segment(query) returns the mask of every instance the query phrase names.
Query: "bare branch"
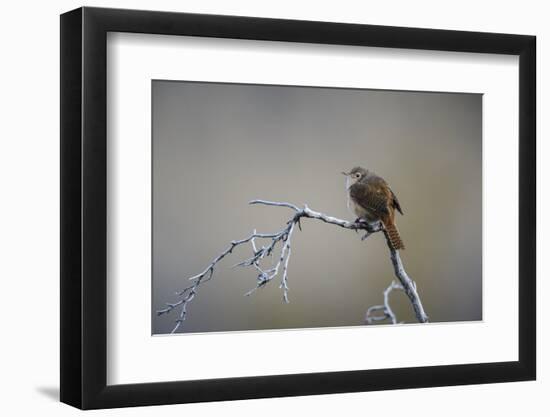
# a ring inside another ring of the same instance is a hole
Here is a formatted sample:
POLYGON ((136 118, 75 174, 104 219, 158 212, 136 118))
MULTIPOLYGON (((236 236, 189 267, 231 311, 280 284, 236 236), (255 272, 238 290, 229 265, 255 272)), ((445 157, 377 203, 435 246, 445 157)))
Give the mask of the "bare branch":
POLYGON ((318 212, 311 209, 306 205, 301 209, 297 206, 293 204, 284 202, 276 202, 265 200, 253 200, 248 203, 252 205, 257 204, 272 206, 286 207, 293 209, 296 213, 295 217, 302 218, 302 217, 306 218, 317 219, 327 223, 335 225, 352 230, 364 230, 371 233, 382 231, 384 226, 379 222, 369 223, 365 221, 357 222, 352 222, 323 214, 323 213, 318 212))
POLYGON ((367 323, 371 324, 375 321, 380 321, 388 319, 393 323, 391 324, 397 324, 397 319, 395 314, 391 308, 389 301, 389 296, 391 292, 395 289, 404 290, 403 286, 399 284, 394 281, 393 280, 383 293, 384 297, 384 305, 376 305, 369 308, 366 313, 365 320, 367 323), (380 315, 374 315, 374 313, 380 311, 384 314, 380 315))
POLYGON ((399 280, 413 307, 417 320, 421 323, 426 323, 430 320, 425 312, 420 298, 416 289, 416 285, 408 275, 404 268, 401 258, 398 251, 391 248, 389 244, 390 250, 390 256, 395 274, 399 280))
MULTIPOLYGON (((284 207, 293 210, 294 214, 287 222, 284 228, 274 233, 259 233, 255 230, 246 238, 239 240, 232 241, 227 248, 211 261, 204 271, 188 279, 194 283, 175 293, 182 299, 173 303, 166 303, 167 307, 157 311, 158 315, 166 314, 177 308, 181 309, 172 332, 176 332, 186 318, 188 305, 194 298, 200 286, 213 278, 215 268, 220 261, 233 252, 236 247, 250 242, 253 252, 252 256, 234 265, 236 267, 252 267, 258 272, 256 286, 244 295, 248 296, 264 286, 280 274, 281 278, 280 287, 283 292, 283 301, 288 304, 288 269, 291 252, 291 239, 297 224, 301 231, 301 218, 308 218, 317 220, 351 230, 362 230, 366 232, 362 239, 366 239, 369 235, 384 230, 380 221, 370 223, 365 221, 352 222, 334 217, 312 210, 306 205, 301 208, 291 203, 262 200, 253 200, 248 204, 284 207), (264 269, 261 264, 263 260, 272 256, 280 243, 280 247, 276 264, 268 269, 264 269), (257 240, 267 241, 264 246, 257 247, 257 240)), ((405 291, 412 303, 419 322, 427 322, 427 318, 417 293, 415 284, 408 276, 404 268, 398 251, 392 249, 388 242, 392 262, 395 274, 401 283, 401 288, 405 291)), ((391 289, 385 291, 385 306, 376 306, 369 308, 370 312, 383 310, 386 316, 371 316, 371 321, 383 320, 389 317, 394 323, 396 320, 387 300, 389 293, 399 284, 392 283, 391 289)))

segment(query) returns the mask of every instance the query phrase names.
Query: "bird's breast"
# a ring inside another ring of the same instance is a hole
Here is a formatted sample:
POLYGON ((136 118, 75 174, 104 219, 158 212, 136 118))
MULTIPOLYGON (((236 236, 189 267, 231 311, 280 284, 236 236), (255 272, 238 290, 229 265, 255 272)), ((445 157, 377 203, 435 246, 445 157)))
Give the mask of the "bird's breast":
POLYGON ((356 202, 350 194, 348 189, 347 198, 347 205, 348 209, 352 215, 354 215, 359 218, 362 218, 369 221, 375 221, 379 220, 378 216, 373 212, 365 208, 356 202))
POLYGON ((355 201, 351 196, 349 191, 348 189, 347 198, 347 205, 348 209, 352 215, 356 215, 355 216, 360 218, 364 218, 368 215, 367 210, 366 210, 361 206, 355 202, 355 201))

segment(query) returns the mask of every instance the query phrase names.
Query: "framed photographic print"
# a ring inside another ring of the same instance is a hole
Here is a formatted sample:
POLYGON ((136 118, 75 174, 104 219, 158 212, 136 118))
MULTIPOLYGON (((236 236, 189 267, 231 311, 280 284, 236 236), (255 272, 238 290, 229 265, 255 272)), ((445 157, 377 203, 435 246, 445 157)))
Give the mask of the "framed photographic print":
POLYGON ((61 401, 85 409, 531 380, 536 378, 535 256, 536 243, 535 142, 535 38, 531 36, 146 11, 82 8, 61 15, 61 401))

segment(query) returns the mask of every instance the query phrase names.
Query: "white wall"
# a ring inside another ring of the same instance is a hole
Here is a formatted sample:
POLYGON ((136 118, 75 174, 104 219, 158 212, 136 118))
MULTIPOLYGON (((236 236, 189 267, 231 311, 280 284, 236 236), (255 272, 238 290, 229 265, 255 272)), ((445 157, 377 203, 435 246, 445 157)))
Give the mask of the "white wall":
MULTIPOLYGON (((58 289, 59 131, 59 13, 81 6, 81 2, 65 0, 55 2, 4 2, 2 9, 2 33, 1 94, 2 104, 0 181, 2 191, 0 241, 2 257, 0 276, 5 287, 1 297, 2 337, 0 362, 1 408, 4 415, 25 415, 35 412, 45 415, 74 415, 77 411, 57 402, 58 382, 58 289)), ((458 1, 447 3, 440 1, 348 1, 328 2, 302 1, 206 0, 185 2, 162 0, 89 1, 88 6, 117 7, 335 21, 407 26, 533 34, 538 36, 538 94, 539 144, 549 126, 542 120, 544 99, 550 95, 549 84, 542 74, 548 72, 550 28, 544 1, 458 1)), ((539 295, 539 380, 535 382, 292 398, 102 411, 98 415, 171 415, 178 412, 194 416, 213 415, 279 415, 303 413, 322 415, 361 415, 379 413, 432 416, 497 415, 517 415, 529 412, 540 415, 549 410, 546 393, 550 390, 550 367, 544 351, 548 351, 550 308, 539 295)), ((549 192, 542 193, 541 183, 548 178, 550 169, 541 165, 542 158, 549 159, 549 148, 546 142, 539 149, 539 213, 550 210, 549 192)), ((542 270, 539 276, 539 294, 548 294, 550 286, 542 270)), ((548 232, 544 238, 539 238, 539 259, 549 250, 548 232)), ((539 236, 549 231, 550 222, 540 215, 539 236)))

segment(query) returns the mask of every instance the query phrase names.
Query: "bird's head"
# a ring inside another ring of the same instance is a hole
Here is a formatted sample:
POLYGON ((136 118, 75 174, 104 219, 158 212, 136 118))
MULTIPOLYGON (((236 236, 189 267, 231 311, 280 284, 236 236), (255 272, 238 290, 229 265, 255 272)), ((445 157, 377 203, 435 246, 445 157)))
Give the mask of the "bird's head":
POLYGON ((367 176, 368 172, 369 171, 361 167, 358 166, 353 168, 348 172, 342 172, 342 174, 346 176, 347 180, 348 186, 353 184, 359 181, 365 177, 367 176))

